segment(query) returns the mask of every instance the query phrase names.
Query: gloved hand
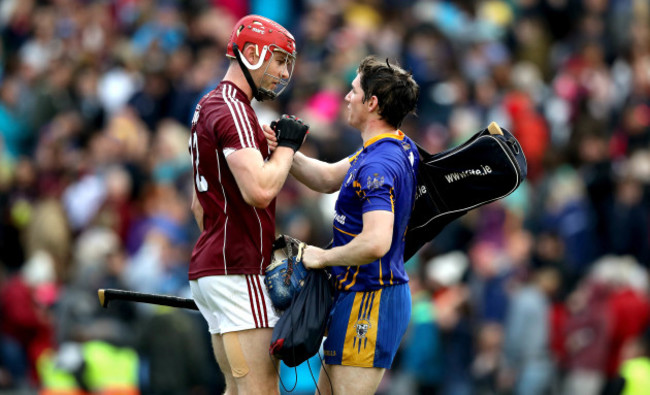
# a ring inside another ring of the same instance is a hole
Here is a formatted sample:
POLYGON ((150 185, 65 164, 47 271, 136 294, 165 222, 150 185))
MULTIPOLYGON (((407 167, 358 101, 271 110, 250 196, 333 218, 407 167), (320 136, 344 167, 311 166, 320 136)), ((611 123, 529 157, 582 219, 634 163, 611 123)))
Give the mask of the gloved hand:
POLYGON ((309 125, 306 124, 301 120, 293 115, 284 114, 280 119, 272 122, 270 126, 275 132, 278 140, 278 146, 283 146, 292 148, 295 152, 300 148, 309 129, 309 125))

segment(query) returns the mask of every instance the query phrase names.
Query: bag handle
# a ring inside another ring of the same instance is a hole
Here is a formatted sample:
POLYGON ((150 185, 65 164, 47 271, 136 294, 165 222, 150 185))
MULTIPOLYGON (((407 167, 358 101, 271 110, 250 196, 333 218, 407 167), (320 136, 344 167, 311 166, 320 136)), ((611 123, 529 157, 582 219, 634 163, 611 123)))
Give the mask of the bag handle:
POLYGON ((491 135, 504 135, 504 134, 501 129, 497 123, 493 121, 489 124, 487 129, 491 135))

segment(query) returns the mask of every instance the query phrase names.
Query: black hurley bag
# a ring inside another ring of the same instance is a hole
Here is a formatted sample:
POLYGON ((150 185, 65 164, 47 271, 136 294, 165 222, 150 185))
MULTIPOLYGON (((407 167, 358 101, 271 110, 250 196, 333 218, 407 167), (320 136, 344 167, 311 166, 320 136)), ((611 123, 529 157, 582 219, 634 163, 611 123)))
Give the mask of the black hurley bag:
POLYGON ((515 191, 527 175, 527 163, 520 145, 511 133, 492 122, 488 127, 477 133, 459 147, 431 155, 419 146, 420 164, 418 170, 418 183, 415 203, 407 230, 404 257, 405 261, 409 259, 426 243, 433 239, 446 225, 465 214, 470 210, 505 197, 515 191))
POLYGON ((308 270, 304 281, 304 285, 292 299, 291 303, 281 315, 273 330, 270 349, 270 354, 281 360, 289 367, 297 366, 311 357, 318 352, 326 329, 326 325, 333 302, 334 294, 334 287, 329 278, 329 273, 324 270, 308 270))

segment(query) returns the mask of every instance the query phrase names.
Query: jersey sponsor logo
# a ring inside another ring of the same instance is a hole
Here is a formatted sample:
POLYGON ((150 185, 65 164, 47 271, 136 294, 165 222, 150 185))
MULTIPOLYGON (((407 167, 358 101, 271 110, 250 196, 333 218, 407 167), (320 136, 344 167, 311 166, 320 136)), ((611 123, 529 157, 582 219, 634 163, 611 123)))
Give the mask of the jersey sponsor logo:
POLYGON ((346 216, 341 214, 335 213, 335 214, 334 218, 336 222, 340 223, 341 225, 345 225, 346 217, 346 216))

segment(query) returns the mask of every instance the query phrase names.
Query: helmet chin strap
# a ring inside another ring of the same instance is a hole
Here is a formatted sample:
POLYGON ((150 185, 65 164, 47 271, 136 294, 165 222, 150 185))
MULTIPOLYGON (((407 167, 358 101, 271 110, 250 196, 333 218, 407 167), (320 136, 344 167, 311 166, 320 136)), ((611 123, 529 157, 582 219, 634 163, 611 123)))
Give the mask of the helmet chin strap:
POLYGON ((258 101, 271 100, 275 99, 276 95, 275 93, 264 89, 258 89, 251 75, 247 66, 242 59, 237 44, 233 43, 233 51, 237 60, 252 91, 253 95, 258 101))

